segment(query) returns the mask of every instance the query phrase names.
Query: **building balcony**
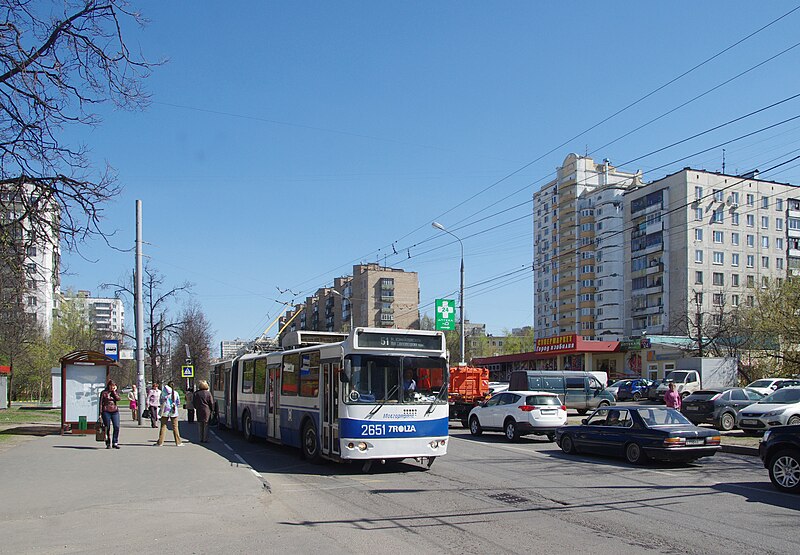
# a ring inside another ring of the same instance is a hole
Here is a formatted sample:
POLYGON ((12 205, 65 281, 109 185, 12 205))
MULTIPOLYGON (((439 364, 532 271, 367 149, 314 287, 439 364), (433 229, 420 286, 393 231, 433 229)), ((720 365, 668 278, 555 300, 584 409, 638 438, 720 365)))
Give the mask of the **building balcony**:
POLYGON ((794 249, 790 248, 789 250, 788 248, 788 257, 793 258, 800 258, 800 249, 794 249))
POLYGON ((646 267, 645 275, 649 275, 659 273, 664 271, 664 264, 662 263, 658 263, 656 264, 651 266, 647 268, 646 267))
POLYGON ((389 308, 383 307, 380 310, 381 314, 392 314, 394 313, 394 309, 393 308, 389 308))
POLYGON ((382 291, 380 297, 381 301, 383 301, 390 302, 394 300, 394 294, 393 292, 389 293, 382 291))

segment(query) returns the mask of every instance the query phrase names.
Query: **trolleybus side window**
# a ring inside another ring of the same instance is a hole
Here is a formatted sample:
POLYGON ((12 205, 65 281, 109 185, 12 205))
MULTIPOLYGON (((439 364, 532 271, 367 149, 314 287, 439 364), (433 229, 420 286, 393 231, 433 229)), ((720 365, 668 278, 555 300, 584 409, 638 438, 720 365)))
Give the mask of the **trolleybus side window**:
POLYGON ((299 378, 300 382, 299 392, 301 397, 317 397, 319 393, 320 375, 320 355, 319 351, 314 351, 309 353, 305 353, 301 355, 301 364, 299 378))
POLYGON ((264 394, 266 391, 267 367, 267 362, 265 358, 255 360, 255 363, 253 393, 258 394, 264 394))
POLYGON ((241 393, 253 393, 254 367, 254 361, 249 360, 244 362, 242 375, 241 393))
POLYGON ((298 392, 298 376, 300 364, 300 354, 291 354, 283 356, 283 364, 281 380, 281 394, 285 396, 296 396, 298 392))

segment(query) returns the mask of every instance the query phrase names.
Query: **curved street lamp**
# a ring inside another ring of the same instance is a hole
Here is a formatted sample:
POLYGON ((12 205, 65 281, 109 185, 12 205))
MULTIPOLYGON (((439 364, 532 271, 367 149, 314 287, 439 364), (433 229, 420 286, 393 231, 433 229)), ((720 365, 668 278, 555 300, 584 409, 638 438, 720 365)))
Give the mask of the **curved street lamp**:
POLYGON ((460 316, 460 349, 461 353, 460 362, 460 366, 465 366, 465 337, 464 314, 464 252, 463 243, 461 239, 438 222, 434 221, 431 226, 454 237, 459 242, 461 249, 460 280, 460 304, 459 308, 460 316))

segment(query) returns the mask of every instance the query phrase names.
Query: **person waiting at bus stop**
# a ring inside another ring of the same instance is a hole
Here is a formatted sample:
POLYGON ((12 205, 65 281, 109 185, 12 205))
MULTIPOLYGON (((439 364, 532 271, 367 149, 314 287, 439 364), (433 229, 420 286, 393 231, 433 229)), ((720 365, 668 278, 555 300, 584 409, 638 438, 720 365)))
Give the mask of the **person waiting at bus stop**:
POLYGON ((178 421, 180 402, 180 396, 174 388, 174 381, 169 381, 162 390, 160 398, 161 403, 160 408, 160 420, 161 424, 157 446, 162 446, 164 442, 169 422, 171 421, 176 446, 181 446, 182 442, 179 433, 179 426, 178 421))

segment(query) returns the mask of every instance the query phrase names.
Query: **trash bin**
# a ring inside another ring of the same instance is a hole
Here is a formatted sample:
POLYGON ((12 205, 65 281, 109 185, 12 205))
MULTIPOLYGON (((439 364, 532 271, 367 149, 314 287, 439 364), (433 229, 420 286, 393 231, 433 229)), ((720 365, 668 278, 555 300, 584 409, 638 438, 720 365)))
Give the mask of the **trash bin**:
POLYGON ((79 427, 78 425, 79 430, 86 430, 88 429, 87 422, 87 417, 85 416, 79 416, 79 427))

